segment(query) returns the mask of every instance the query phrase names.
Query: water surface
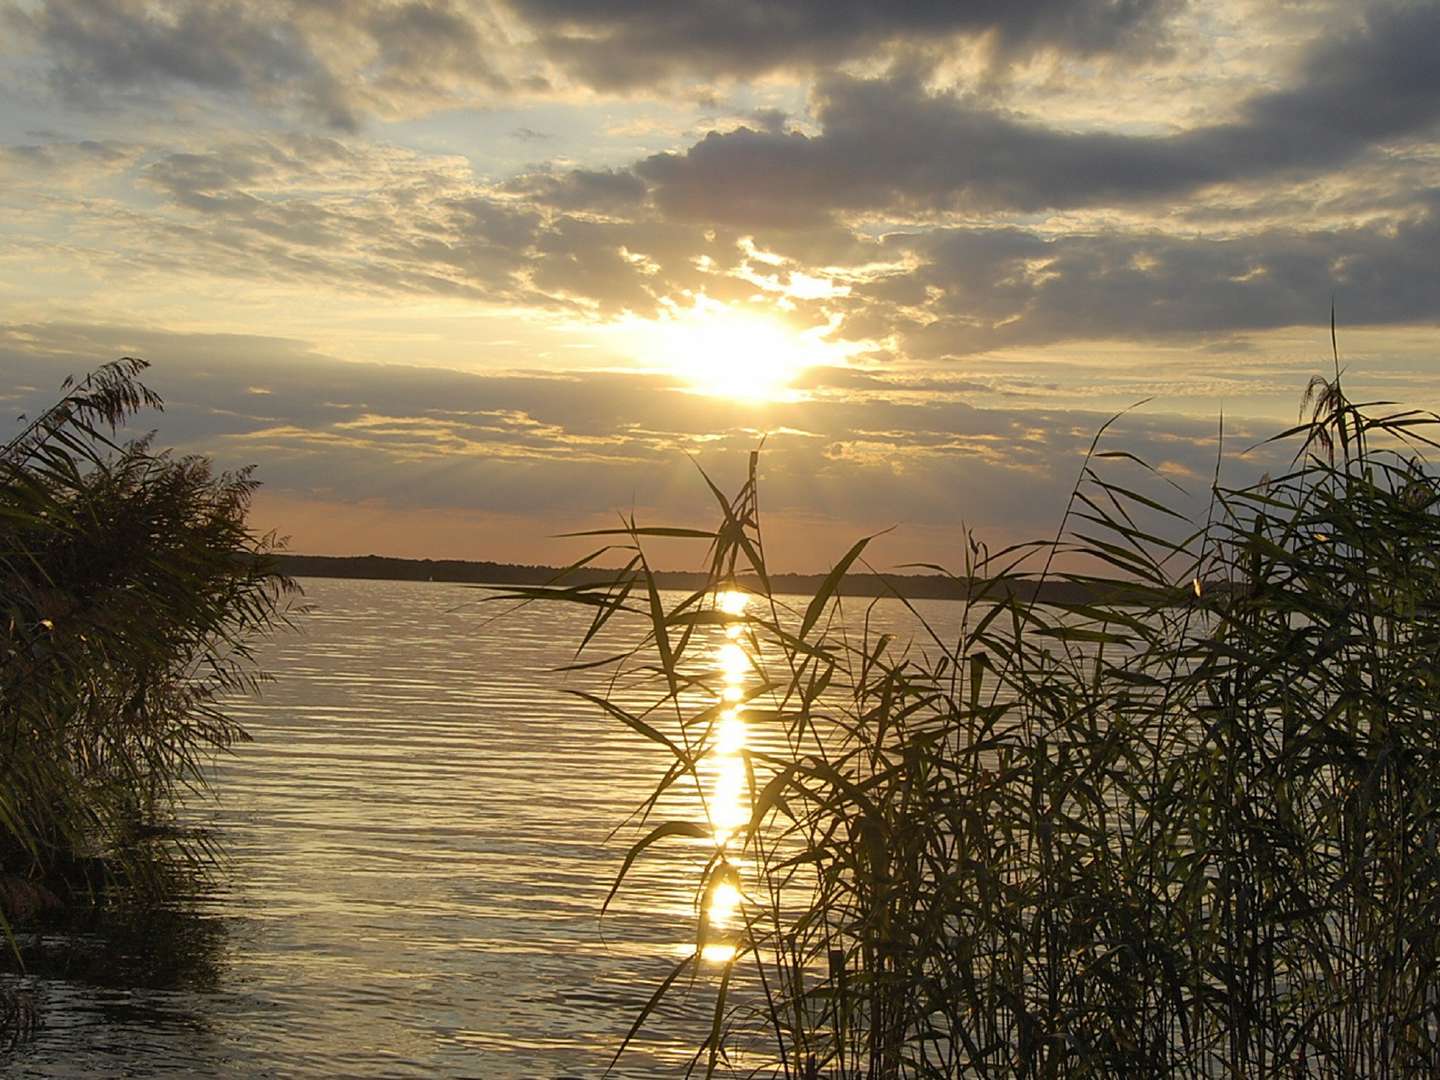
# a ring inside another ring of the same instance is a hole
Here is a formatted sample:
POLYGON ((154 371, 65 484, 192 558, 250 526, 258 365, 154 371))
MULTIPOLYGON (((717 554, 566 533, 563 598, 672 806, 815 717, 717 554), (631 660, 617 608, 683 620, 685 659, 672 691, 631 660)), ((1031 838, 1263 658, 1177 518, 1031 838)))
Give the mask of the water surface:
MULTIPOLYGON (((276 1076, 470 1076, 490 1079, 599 1076, 653 986, 695 940, 695 879, 666 857, 640 859, 602 923, 598 914, 634 829, 609 838, 666 769, 666 754, 562 688, 594 686, 594 678, 549 673, 570 660, 588 617, 558 605, 535 605, 497 622, 473 603, 481 593, 459 585, 308 579, 303 632, 277 638, 263 649, 263 664, 277 676, 261 696, 233 708, 255 737, 214 769, 219 803, 192 812, 214 826, 230 861, 221 885, 182 910, 140 920, 107 915, 89 928, 30 942, 34 990, 47 1021, 35 1042, 0 1058, 5 1075, 40 1077, 187 1075, 276 1076)), ((697 1028, 677 999, 613 1075, 636 1078, 680 1074, 697 1028)), ((718 832, 736 818, 734 764, 719 753, 708 767, 705 804, 718 832)), ((712 649, 725 687, 743 685, 746 667, 718 628, 712 649)), ((722 749, 731 754, 748 736, 732 719, 722 749)), ((904 625, 899 605, 883 605, 884 620, 904 625)))

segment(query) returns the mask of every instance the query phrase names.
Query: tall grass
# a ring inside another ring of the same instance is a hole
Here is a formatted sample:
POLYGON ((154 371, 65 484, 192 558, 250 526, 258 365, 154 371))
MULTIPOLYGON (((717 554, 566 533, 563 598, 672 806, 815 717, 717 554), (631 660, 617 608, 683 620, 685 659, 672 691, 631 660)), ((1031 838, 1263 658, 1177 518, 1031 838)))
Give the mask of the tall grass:
POLYGON ((691 1068, 790 1078, 1440 1075, 1440 488, 1422 458, 1435 417, 1347 400, 1337 375, 1311 384, 1311 416, 1275 439, 1296 449, 1284 475, 1233 489, 1217 478, 1198 519, 1146 464, 1096 438, 1055 539, 993 553, 972 539, 956 578, 967 595, 953 627, 925 623, 909 646, 873 631, 842 590, 867 541, 856 543, 814 596, 793 606, 769 587, 755 470, 733 499, 711 484, 721 520, 709 532, 624 526, 608 541, 627 553, 627 564, 606 584, 511 592, 593 608, 577 664, 611 672, 610 691, 592 700, 651 744, 667 764, 615 886, 638 858, 705 850, 695 954, 681 959, 636 1018, 633 1038, 667 996, 705 985, 710 1019, 691 1068), (657 821, 679 789, 703 790, 702 768, 717 749, 718 690, 707 678, 706 635, 736 626, 758 683, 738 706, 775 736, 744 750, 747 820, 725 831, 683 815, 657 821), (708 546, 709 585, 667 606, 655 584, 645 548, 651 537, 686 538, 708 546), (740 889, 739 927, 716 962, 703 959, 718 933, 707 911, 717 888, 740 889), (1043 579, 1086 583, 1092 598, 1060 605, 1024 600, 1043 579), (605 630, 639 618, 646 627, 625 650, 589 659, 605 630), (714 598, 740 581, 754 594, 745 614, 728 614, 714 598))

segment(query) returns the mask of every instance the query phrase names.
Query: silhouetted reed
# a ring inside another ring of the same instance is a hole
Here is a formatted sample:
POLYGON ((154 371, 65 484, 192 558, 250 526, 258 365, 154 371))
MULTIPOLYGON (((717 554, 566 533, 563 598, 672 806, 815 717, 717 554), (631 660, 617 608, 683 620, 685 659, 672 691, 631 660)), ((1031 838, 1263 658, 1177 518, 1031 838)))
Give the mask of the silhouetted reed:
POLYGON ((184 791, 204 788, 207 756, 246 736, 220 707, 223 696, 253 688, 257 678, 251 640, 282 622, 290 583, 272 572, 264 561, 271 541, 250 535, 244 521, 255 484, 248 474, 215 474, 206 459, 156 452, 147 439, 116 443, 116 428, 142 407, 159 407, 160 401, 139 380, 144 362, 128 359, 106 365, 74 386, 0 451, 0 927, 6 917, 71 896, 100 893, 120 883, 137 896, 170 892, 215 855, 205 837, 170 828, 175 799, 184 791))
POLYGON ((587 662, 612 673, 609 693, 593 700, 664 754, 669 766, 643 816, 656 816, 715 748, 718 696, 700 655, 710 627, 737 625, 760 684, 742 702, 751 724, 771 726, 786 751, 744 748, 749 820, 723 835, 686 818, 650 823, 623 862, 678 845, 709 852, 698 894, 697 955, 681 958, 636 1019, 632 1039, 665 996, 706 986, 710 1023, 693 1067, 790 1078, 1440 1075, 1440 524, 1437 483, 1420 456, 1436 418, 1347 400, 1337 376, 1312 384, 1313 415, 1274 440, 1299 446, 1285 474, 1234 489, 1217 480, 1197 521, 1149 466, 1096 437, 1056 539, 992 553, 972 539, 960 575, 970 589, 952 628, 926 624, 908 647, 878 633, 840 602, 845 575, 867 543, 856 543, 814 596, 796 606, 770 591, 754 470, 734 499, 714 491, 721 521, 711 532, 626 526, 614 532, 629 561, 604 585, 511 590, 509 596, 585 604, 596 612, 583 651, 630 619, 646 623, 628 649, 587 662), (644 546, 650 537, 690 538, 709 546, 710 585, 668 605, 656 588, 644 546), (714 935, 704 908, 719 881, 740 887, 741 928, 715 962, 702 959, 714 935), (1022 584, 1059 579, 1088 585, 1092 599, 1060 605, 1024 601, 1022 584), (714 598, 743 578, 754 596, 745 614, 727 614, 714 598), (1115 578, 1127 582, 1122 601, 1106 593, 1115 578))

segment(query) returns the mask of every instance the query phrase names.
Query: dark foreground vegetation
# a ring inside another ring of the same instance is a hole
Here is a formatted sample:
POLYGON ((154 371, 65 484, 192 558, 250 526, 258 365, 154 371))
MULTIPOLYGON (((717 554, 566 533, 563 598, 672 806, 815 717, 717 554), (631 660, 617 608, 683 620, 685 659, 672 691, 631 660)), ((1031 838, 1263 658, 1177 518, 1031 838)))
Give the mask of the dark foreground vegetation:
MULTIPOLYGON (((692 1066, 701 1072, 803 1078, 1180 1076, 1185 1077, 1440 1076, 1440 484, 1421 458, 1435 432, 1435 417, 1346 400, 1338 372, 1307 395, 1308 421, 1279 437, 1295 454, 1285 474, 1233 489, 1217 478, 1199 521, 1173 510, 1155 473, 1097 439, 1055 540, 994 553, 973 542, 958 578, 992 582, 959 607, 958 625, 930 626, 909 646, 868 630, 863 604, 841 613, 836 596, 866 542, 858 542, 807 602, 793 607, 769 586, 754 475, 733 500, 713 488, 722 520, 711 532, 631 527, 613 539, 630 561, 605 584, 581 584, 558 598, 595 611, 580 657, 615 676, 597 705, 655 745, 663 770, 623 869, 668 850, 685 866, 700 857, 695 954, 679 960, 638 1015, 628 1043, 683 997, 708 1018, 692 1066), (749 819, 729 833, 689 814, 726 702, 706 654, 722 626, 738 626, 755 684, 740 705, 751 728, 776 733, 783 752, 744 748, 749 819), (649 538, 688 536, 709 547, 709 580, 667 607, 644 553, 649 538), (1077 566, 1129 578, 1153 598, 1149 606, 1030 602, 1016 583, 1090 580, 1077 566), (727 614, 713 598, 745 574, 759 583, 745 615, 727 614), (713 926, 711 897, 728 886, 742 893, 740 929, 713 926), (622 655, 595 645, 637 619, 645 625, 622 655), (700 957, 717 940, 734 949, 715 964, 700 957)), ((512 597, 557 596, 518 587, 512 597)))
MULTIPOLYGON (((156 451, 147 439, 117 442, 116 429, 138 410, 161 402, 137 380, 145 364, 127 359, 107 365, 76 385, 0 451, 0 930, 61 905, 119 900, 152 904, 174 895, 211 866, 214 855, 204 836, 175 828, 174 809, 181 794, 205 788, 205 760, 246 736, 218 705, 222 697, 256 685, 250 642, 285 621, 290 585, 269 562, 270 541, 250 535, 244 522, 255 483, 248 474, 216 474, 206 460, 156 451)), ((22 1030, 34 1020, 21 1001, 4 996, 4 974, 17 960, 13 938, 0 951, 0 1025, 22 1030)))

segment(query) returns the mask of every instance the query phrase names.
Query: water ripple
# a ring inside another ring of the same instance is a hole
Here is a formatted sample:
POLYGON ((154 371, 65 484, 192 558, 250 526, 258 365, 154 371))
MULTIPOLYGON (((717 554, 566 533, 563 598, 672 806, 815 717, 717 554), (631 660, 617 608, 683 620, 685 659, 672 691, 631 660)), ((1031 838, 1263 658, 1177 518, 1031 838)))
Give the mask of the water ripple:
MULTIPOLYGON (((218 803, 194 811, 217 829, 230 861, 225 882, 163 931, 137 930, 133 938, 108 925, 76 955, 76 938, 53 946, 66 960, 31 967, 47 1023, 37 1041, 0 1061, 9 1075, 472 1076, 493 1079, 598 1076, 648 992, 673 962, 674 945, 694 938, 694 885, 668 859, 640 859, 602 926, 597 917, 630 833, 608 835, 645 796, 666 765, 647 744, 560 689, 553 667, 567 663, 587 621, 583 613, 539 606, 494 623, 464 606, 478 594, 464 587, 437 584, 311 580, 304 632, 271 642, 262 659, 278 679, 233 709, 255 738, 214 767, 218 803), (182 956, 166 958, 156 952, 178 932, 182 956)), ((680 1072, 695 1034, 676 1005, 667 1005, 617 1077, 650 1077, 680 1072)))

